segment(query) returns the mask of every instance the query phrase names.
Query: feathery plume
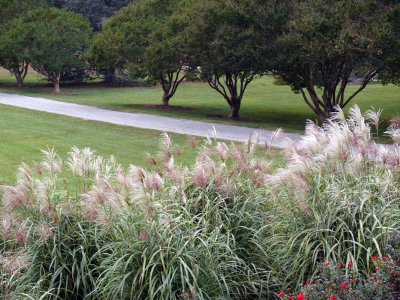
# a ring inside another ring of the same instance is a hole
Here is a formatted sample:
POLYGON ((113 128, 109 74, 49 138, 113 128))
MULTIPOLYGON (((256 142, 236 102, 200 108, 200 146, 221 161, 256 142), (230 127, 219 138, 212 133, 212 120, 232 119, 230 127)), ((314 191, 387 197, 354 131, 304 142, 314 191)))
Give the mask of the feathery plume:
POLYGON ((18 170, 17 179, 17 186, 19 190, 26 194, 33 191, 34 183, 31 170, 27 165, 23 163, 19 168, 18 170))
POLYGON ((20 190, 19 188, 12 186, 2 186, 3 198, 3 205, 7 208, 11 209, 11 210, 16 208, 19 207, 28 207, 32 205, 31 201, 25 193, 25 192, 20 190))
POLYGON ((229 150, 228 146, 224 143, 220 142, 218 142, 215 148, 221 160, 222 159, 223 161, 227 160, 229 154, 229 150))
POLYGON ((208 176, 205 168, 203 164, 197 164, 193 170, 190 175, 193 182, 194 183, 198 186, 202 188, 205 188, 208 184, 208 176))
POLYGON ((377 112, 372 106, 371 109, 366 111, 365 114, 366 119, 375 127, 378 136, 379 133, 379 129, 380 119, 382 113, 382 109, 379 109, 377 112))
POLYGON ((5 253, 5 255, 0 255, 0 266, 11 275, 14 276, 23 270, 28 268, 30 264, 30 257, 28 256, 24 253, 20 252, 20 253, 13 254, 9 253, 5 253))
POLYGON ((40 168, 42 172, 46 172, 52 174, 61 173, 62 169, 62 161, 54 149, 54 148, 49 149, 49 147, 47 150, 43 150, 41 151, 44 157, 41 163, 40 164, 40 168))
POLYGON ((270 151, 272 146, 274 146, 275 142, 282 138, 284 132, 283 129, 279 128, 272 133, 272 134, 268 142, 266 142, 267 149, 270 151))
POLYGON ((39 227, 39 236, 41 240, 45 242, 52 237, 54 233, 53 234, 53 229, 49 224, 45 223, 39 227))

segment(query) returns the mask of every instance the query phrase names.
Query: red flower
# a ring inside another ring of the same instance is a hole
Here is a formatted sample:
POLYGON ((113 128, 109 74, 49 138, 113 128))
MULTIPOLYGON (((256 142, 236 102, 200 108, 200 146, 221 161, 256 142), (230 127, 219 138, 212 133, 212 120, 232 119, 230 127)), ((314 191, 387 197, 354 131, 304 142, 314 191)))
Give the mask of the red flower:
POLYGON ((293 300, 293 295, 290 295, 289 298, 289 300, 293 300))
POLYGON ((284 297, 285 295, 285 294, 282 290, 279 294, 280 297, 284 297))
POLYGON ((329 299, 333 300, 337 300, 337 296, 335 295, 333 295, 329 297, 331 298, 329 299))
POLYGON ((353 279, 348 280, 351 282, 349 283, 354 283, 356 281, 353 279))
POLYGON ((372 261, 375 262, 378 260, 378 256, 372 256, 372 261))
POLYGON ((310 283, 309 281, 305 283, 308 287, 309 286, 311 285, 311 281, 310 283))
POLYGON ((377 272, 378 271, 380 270, 380 267, 377 267, 375 268, 377 272))
POLYGON ((297 300, 305 300, 305 295, 303 294, 298 294, 297 296, 297 300))
POLYGON ((344 283, 339 287, 343 290, 347 289, 350 287, 345 283, 344 283))
POLYGON ((349 262, 347 266, 349 268, 347 269, 352 269, 353 267, 353 262, 349 262))

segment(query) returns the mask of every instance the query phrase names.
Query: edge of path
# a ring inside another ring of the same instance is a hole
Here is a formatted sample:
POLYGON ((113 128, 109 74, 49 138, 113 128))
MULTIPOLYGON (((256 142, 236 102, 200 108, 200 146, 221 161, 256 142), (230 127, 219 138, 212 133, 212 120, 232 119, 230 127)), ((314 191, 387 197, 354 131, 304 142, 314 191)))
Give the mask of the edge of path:
MULTIPOLYGON (((50 113, 78 118, 86 120, 98 121, 118 125, 169 132, 203 137, 207 137, 211 136, 220 139, 243 142, 252 137, 253 141, 260 144, 268 144, 273 147, 280 148, 284 148, 288 141, 287 139, 271 140, 274 132, 270 130, 228 125, 206 122, 183 119, 139 113, 134 113, 115 111, 85 105, 63 102, 41 98, 12 94, 0 93, 0 104, 50 113)), ((295 141, 299 140, 302 136, 300 134, 288 133, 284 133, 285 137, 295 141)))

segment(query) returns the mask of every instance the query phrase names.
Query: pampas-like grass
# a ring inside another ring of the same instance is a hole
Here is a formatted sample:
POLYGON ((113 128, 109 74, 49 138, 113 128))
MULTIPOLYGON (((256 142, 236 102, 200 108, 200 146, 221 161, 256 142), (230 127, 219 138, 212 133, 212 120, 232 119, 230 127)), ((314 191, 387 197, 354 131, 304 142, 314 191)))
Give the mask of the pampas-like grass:
POLYGON ((288 143, 284 152, 287 164, 278 170, 274 170, 274 162, 266 159, 271 153, 271 145, 278 140, 281 132, 277 130, 261 156, 251 136, 246 143, 226 143, 215 139, 216 133, 202 143, 193 137, 188 141, 197 153, 196 162, 190 167, 181 166, 176 158, 182 152, 165 132, 162 136, 159 151, 154 155, 148 155, 149 170, 133 165, 123 169, 112 156, 108 159, 97 155, 94 150, 73 148, 64 162, 53 149, 43 152, 43 159, 34 169, 23 163, 18 171, 16 186, 2 186, 0 241, 0 279, 7 288, 0 291, 17 298, 26 295, 33 299, 186 299, 272 299, 276 292, 313 278, 319 264, 325 261, 337 262, 352 261, 357 272, 368 273, 371 269, 369 262, 372 255, 383 255, 389 233, 400 227, 399 186, 400 150, 396 128, 389 128, 396 144, 388 146, 378 145, 372 140, 370 125, 378 129, 380 112, 368 111, 364 117, 359 108, 354 105, 347 118, 339 109, 322 128, 308 122, 304 137, 297 143, 288 143))

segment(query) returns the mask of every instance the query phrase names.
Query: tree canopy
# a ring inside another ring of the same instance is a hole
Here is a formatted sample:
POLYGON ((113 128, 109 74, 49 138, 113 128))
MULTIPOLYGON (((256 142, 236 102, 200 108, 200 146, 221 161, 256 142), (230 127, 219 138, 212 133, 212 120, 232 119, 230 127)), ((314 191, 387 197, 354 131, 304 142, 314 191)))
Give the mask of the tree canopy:
POLYGON ((172 36, 176 33, 170 26, 174 23, 167 23, 168 18, 190 0, 142 0, 130 5, 122 10, 107 22, 103 31, 97 35, 90 51, 92 60, 99 69, 127 69, 133 77, 160 81, 163 91, 163 105, 168 107, 170 98, 174 95, 179 84, 184 79, 181 75, 185 65, 182 49, 182 42, 172 36))
POLYGON ((2 0, 0 6, 1 6, 0 13, 0 24, 4 24, 13 19, 19 18, 25 15, 29 11, 41 7, 46 7, 51 4, 50 0, 2 0))
POLYGON ((266 46, 271 39, 275 38, 280 26, 280 18, 282 12, 277 1, 267 1, 247 0, 243 1, 235 0, 220 1, 214 0, 198 1, 186 12, 189 23, 185 31, 185 35, 191 49, 191 55, 212 88, 222 95, 231 108, 229 118, 238 119, 240 106, 247 87, 255 77, 268 72, 268 59, 269 53, 266 46))
POLYGON ((90 24, 83 16, 61 9, 54 8, 46 9, 40 8, 29 12, 23 21, 28 29, 32 40, 30 55, 32 66, 37 72, 47 77, 54 85, 56 92, 60 92, 59 87, 61 73, 65 70, 80 66, 83 62, 82 57, 82 53, 89 47, 91 39, 92 31, 90 24))
POLYGON ((60 74, 71 74, 74 79, 82 70, 83 52, 88 46, 91 39, 91 30, 88 22, 83 16, 87 17, 98 32, 90 48, 89 55, 85 56, 96 69, 107 78, 113 78, 113 74, 127 74, 132 78, 160 83, 163 91, 162 104, 168 106, 180 83, 186 78, 188 71, 199 70, 210 86, 222 96, 230 107, 230 118, 239 120, 239 112, 247 88, 257 76, 271 74, 292 87, 295 92, 300 94, 322 123, 337 107, 343 108, 377 77, 383 83, 400 83, 400 3, 396 0, 303 0, 295 1, 261 0, 111 0, 104 1, 50 0, 4 0, 0 12, 0 64, 14 74, 21 86, 29 64, 52 81, 58 91, 60 74), (53 5, 66 8, 64 10, 39 8, 53 5), (357 88, 350 94, 348 84, 358 84, 357 88))
POLYGON ((0 17, 0 66, 10 71, 16 78, 17 83, 19 87, 22 87, 30 62, 29 49, 31 45, 31 38, 25 25, 22 18, 30 11, 36 8, 49 6, 49 1, 45 0, 4 0, 1 2, 0 17))
POLYGON ((376 77, 381 72, 388 66, 388 62, 398 50, 398 41, 393 36, 393 25, 390 18, 396 5, 396 1, 357 0, 349 1, 302 0, 293 2, 292 9, 285 32, 280 38, 276 46, 277 59, 274 68, 275 74, 291 85, 294 90, 300 93, 307 104, 317 115, 322 122, 335 110, 335 106, 344 107, 376 77), (346 93, 346 87, 355 79, 360 82, 358 89, 352 93, 346 93))
POLYGON ((20 18, 11 21, 3 26, 0 35, 0 65, 9 71, 15 76, 18 86, 22 87, 25 78, 27 74, 29 65, 31 61, 31 52, 32 40, 28 30, 23 21, 24 20, 20 18))

